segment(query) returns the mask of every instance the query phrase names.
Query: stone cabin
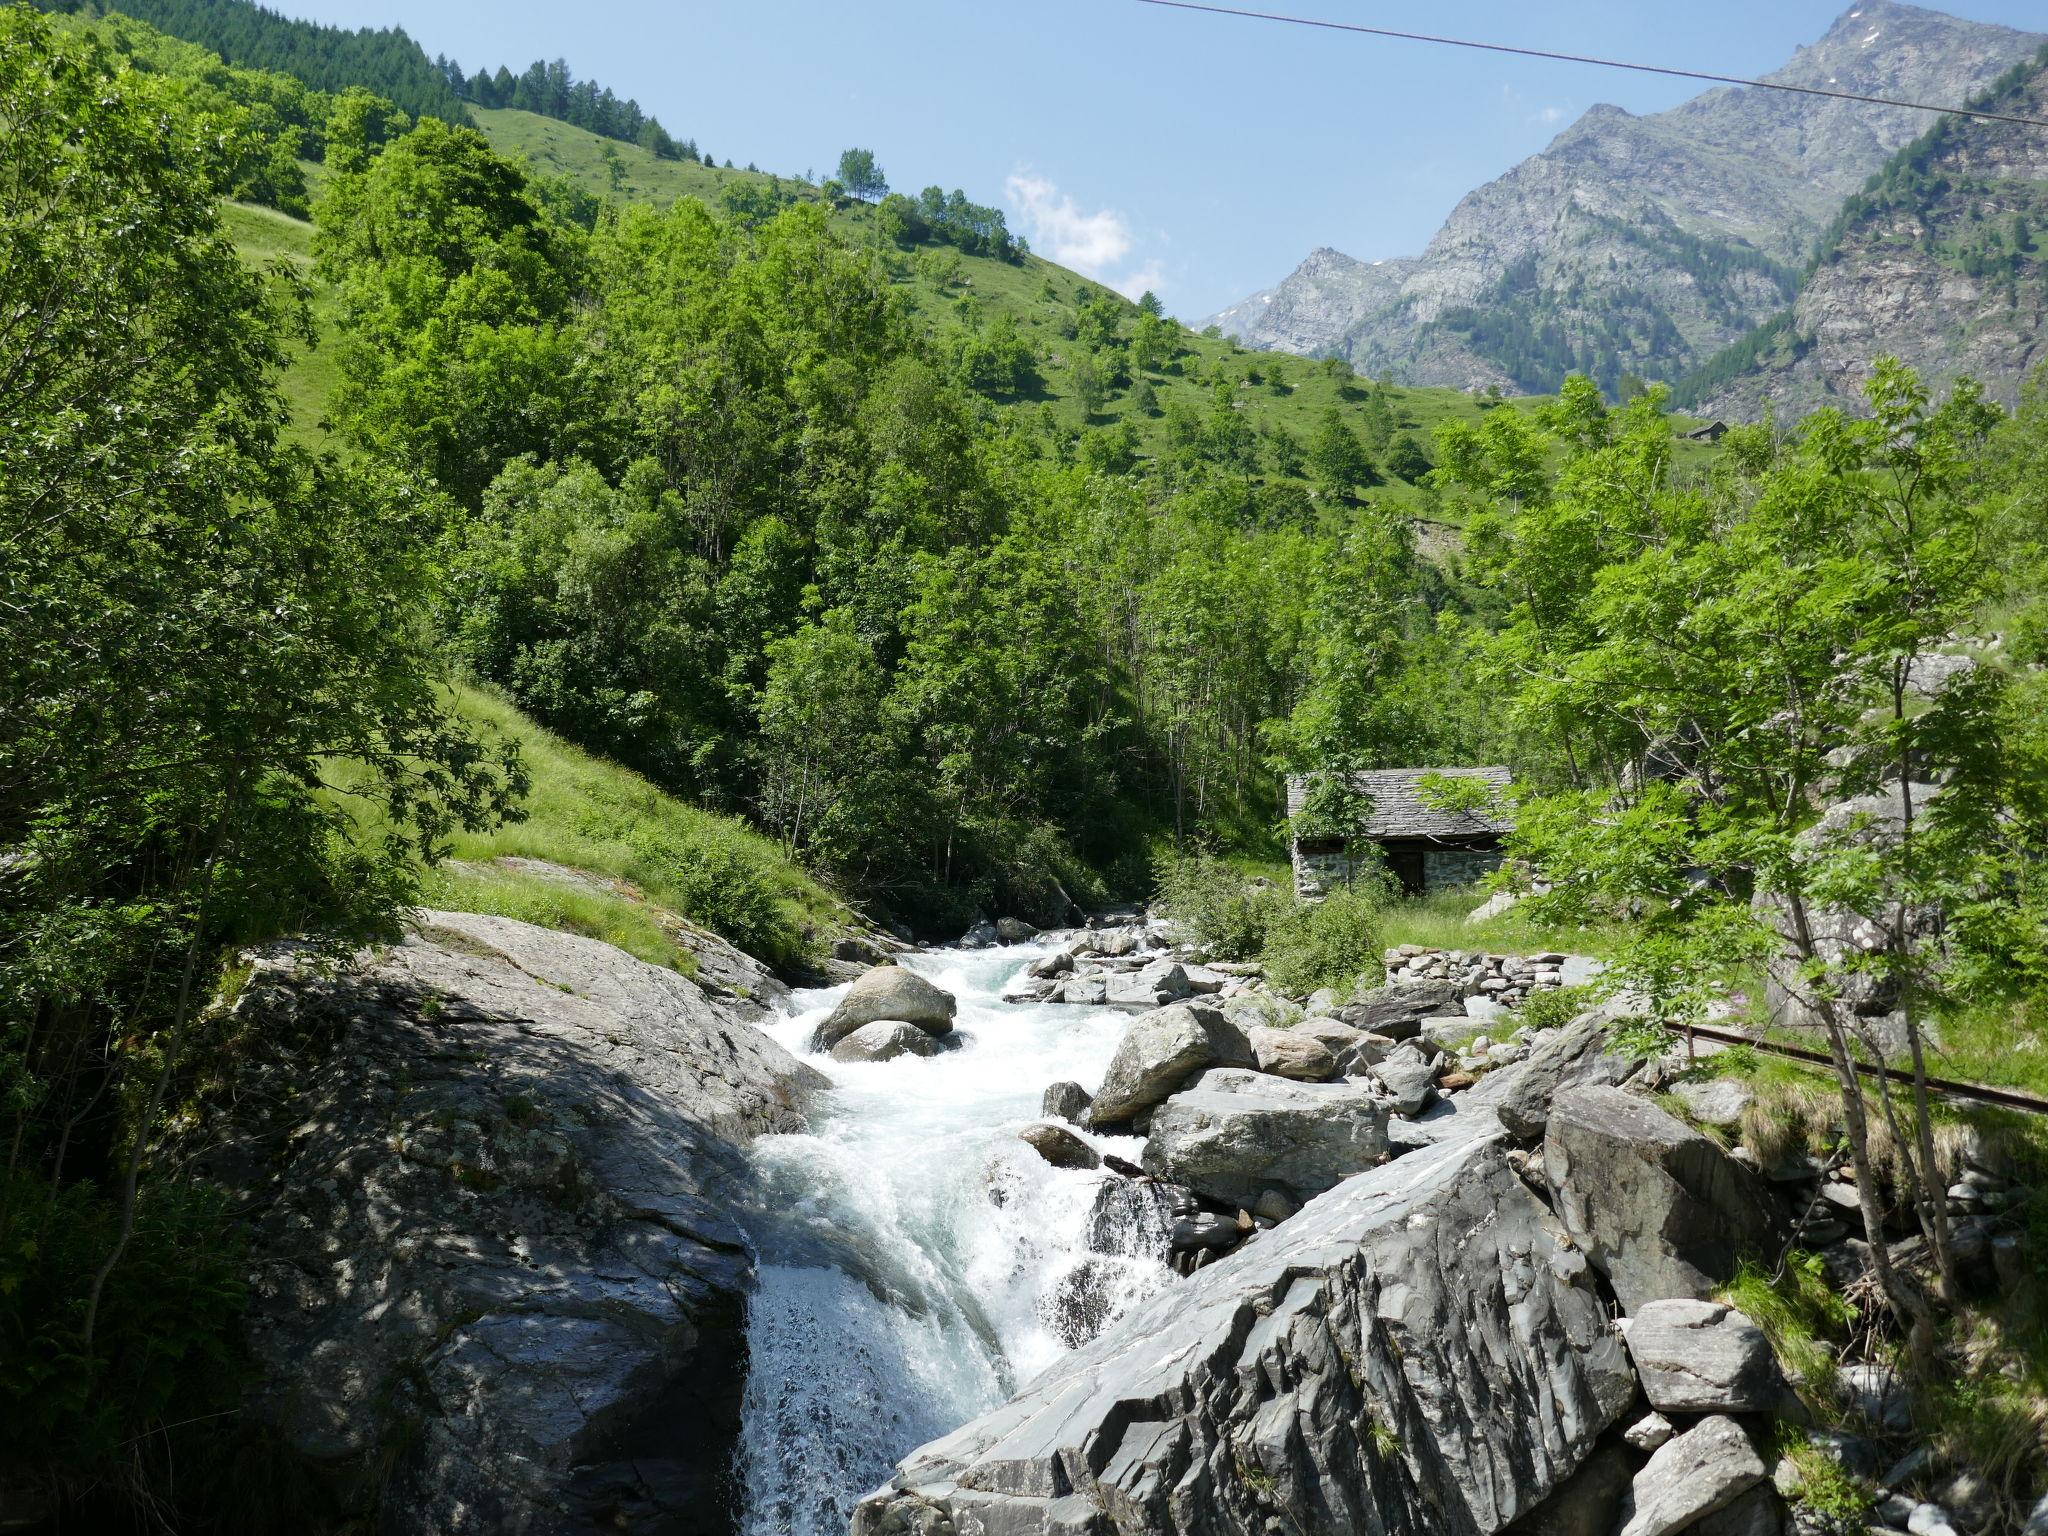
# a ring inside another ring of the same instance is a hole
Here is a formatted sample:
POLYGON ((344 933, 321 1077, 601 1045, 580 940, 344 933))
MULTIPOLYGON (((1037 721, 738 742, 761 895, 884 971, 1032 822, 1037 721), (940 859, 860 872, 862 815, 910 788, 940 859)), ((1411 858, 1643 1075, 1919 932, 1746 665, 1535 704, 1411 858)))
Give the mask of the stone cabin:
MULTIPOLYGON (((1425 803, 1419 788, 1422 777, 1434 773, 1449 778, 1479 777, 1497 789, 1508 787, 1512 776, 1507 768, 1411 768, 1362 771, 1348 776, 1350 786, 1371 802, 1363 827, 1357 838, 1295 838, 1291 849, 1296 892, 1311 899, 1350 879, 1354 850, 1360 841, 1375 844, 1406 895, 1419 895, 1476 882, 1500 863, 1502 837, 1512 829, 1507 820, 1439 810, 1425 803)), ((1290 776, 1286 800, 1290 821, 1301 811, 1309 790, 1309 776, 1290 776)))

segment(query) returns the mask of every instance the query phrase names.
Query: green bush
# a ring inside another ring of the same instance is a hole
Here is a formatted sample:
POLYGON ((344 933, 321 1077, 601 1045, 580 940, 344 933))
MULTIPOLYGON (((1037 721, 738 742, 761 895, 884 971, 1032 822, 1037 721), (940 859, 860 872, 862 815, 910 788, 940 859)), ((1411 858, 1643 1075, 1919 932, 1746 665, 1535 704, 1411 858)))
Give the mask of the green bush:
POLYGON ((1364 974, 1377 979, 1382 962, 1382 925, 1384 910, 1377 891, 1366 886, 1336 891, 1316 903, 1289 903, 1268 927, 1262 955, 1270 981, 1282 992, 1301 996, 1324 987, 1346 989, 1364 974))
POLYGON ((1581 985, 1545 989, 1539 989, 1530 994, 1518 1011, 1523 1030, 1532 1031, 1563 1026, 1596 1004, 1598 998, 1592 989, 1581 985))
POLYGON ((139 1194, 133 1235, 101 1298, 89 1352, 84 1347, 85 1310, 94 1275, 115 1241, 119 1207, 90 1184, 78 1183, 53 1192, 45 1179, 19 1173, 0 1186, 5 1242, 0 1244, 0 1444, 23 1460, 87 1479, 102 1473, 152 1430, 233 1409, 239 1385, 236 1331, 243 1301, 240 1256, 218 1195, 193 1184, 145 1181, 139 1194))
POLYGON ((1253 886, 1242 873, 1221 860, 1200 853, 1165 857, 1155 869, 1156 902, 1191 941, 1215 959, 1244 962, 1261 957, 1274 924, 1289 914, 1296 904, 1291 893, 1275 885, 1253 886))

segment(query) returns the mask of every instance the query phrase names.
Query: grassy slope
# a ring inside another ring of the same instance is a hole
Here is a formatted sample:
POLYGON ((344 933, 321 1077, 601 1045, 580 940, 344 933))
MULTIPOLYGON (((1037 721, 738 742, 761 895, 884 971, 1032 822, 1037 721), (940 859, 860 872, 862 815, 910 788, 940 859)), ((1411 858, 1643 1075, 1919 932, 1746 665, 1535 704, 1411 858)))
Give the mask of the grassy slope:
MULTIPOLYGON (((866 928, 859 916, 788 858, 781 848, 734 817, 703 810, 665 793, 627 769, 594 757, 544 730, 499 696, 479 688, 458 685, 452 694, 457 713, 488 739, 514 740, 532 781, 522 820, 482 833, 459 833, 452 839, 452 862, 425 873, 421 895, 428 905, 507 916, 604 939, 657 964, 693 972, 690 940, 694 929, 716 931, 770 962, 801 961, 836 935, 866 928), (581 883, 505 864, 505 860, 534 860, 601 877, 581 883)), ((359 809, 368 836, 379 830, 374 814, 359 809)))
MULTIPOLYGON (((849 240, 878 251, 910 311, 939 333, 960 325, 963 304, 977 305, 985 319, 1007 311, 1039 358, 1044 391, 1010 409, 1049 409, 1066 427, 1079 428, 1085 420, 1064 362, 1074 350, 1063 331, 1084 299, 1106 291, 1102 286, 1036 255, 1014 265, 988 256, 959 255, 957 277, 941 288, 912 257, 879 237, 871 208, 855 203, 835 211, 834 223, 849 240)), ((1112 398, 1094 423, 1108 426, 1127 419, 1137 432, 1143 454, 1156 454, 1164 444, 1164 408, 1178 396, 1206 411, 1218 376, 1240 383, 1249 369, 1260 373, 1261 384, 1240 388, 1237 397, 1256 428, 1283 427, 1305 444, 1333 404, 1357 421, 1363 412, 1364 386, 1353 384, 1349 396, 1315 361, 1247 351, 1228 340, 1188 335, 1191 355, 1152 379, 1160 410, 1152 415, 1133 409, 1128 390, 1112 398)), ((615 143, 559 121, 508 109, 477 111, 478 123, 501 153, 522 156, 538 170, 568 177, 602 197, 612 192, 605 147, 613 149, 623 174, 620 196, 665 205, 687 195, 716 203, 722 188, 737 183, 769 185, 767 174, 659 160, 639 146, 615 143)), ((1485 411, 1478 399, 1455 390, 1395 388, 1391 393, 1396 422, 1429 449, 1431 432, 1445 420, 1478 421, 1485 411)), ((1421 501, 1416 489, 1390 477, 1372 496, 1405 508, 1421 501)), ((1681 467, 1710 456, 1705 445, 1680 444, 1681 467)), ((1525 397, 1509 402, 1514 409, 1533 410, 1548 397, 1525 397)), ((808 193, 801 182, 781 185, 808 193)))
MULTIPOLYGON (((231 202, 224 207, 227 229, 247 263, 259 267, 285 266, 309 285, 312 316, 319 338, 331 337, 335 323, 333 298, 312 276, 312 225, 265 207, 231 202)), ((325 446, 328 440, 323 418, 337 379, 331 349, 318 345, 308 348, 294 344, 292 360, 280 383, 291 408, 294 433, 314 446, 325 446)))

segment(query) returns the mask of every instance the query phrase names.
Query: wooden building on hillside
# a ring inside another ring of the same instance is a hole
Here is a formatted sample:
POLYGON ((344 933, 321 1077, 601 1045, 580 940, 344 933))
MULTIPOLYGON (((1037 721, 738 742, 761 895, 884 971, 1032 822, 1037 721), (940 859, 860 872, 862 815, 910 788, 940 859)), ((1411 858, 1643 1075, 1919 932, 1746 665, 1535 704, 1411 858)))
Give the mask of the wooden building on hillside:
MULTIPOLYGON (((1415 768, 1372 770, 1345 775, 1346 785, 1365 801, 1362 818, 1353 837, 1296 833, 1291 846, 1296 892, 1311 899, 1349 881, 1360 843, 1374 844, 1406 894, 1418 895, 1476 882, 1500 863, 1502 840, 1513 827, 1498 810, 1483 815, 1440 810, 1425 802, 1419 783, 1426 775, 1439 774, 1449 779, 1479 777, 1497 791, 1512 783, 1507 767, 1477 768, 1415 768)), ((1288 780, 1288 816, 1293 824, 1306 805, 1315 776, 1295 775, 1288 780)))

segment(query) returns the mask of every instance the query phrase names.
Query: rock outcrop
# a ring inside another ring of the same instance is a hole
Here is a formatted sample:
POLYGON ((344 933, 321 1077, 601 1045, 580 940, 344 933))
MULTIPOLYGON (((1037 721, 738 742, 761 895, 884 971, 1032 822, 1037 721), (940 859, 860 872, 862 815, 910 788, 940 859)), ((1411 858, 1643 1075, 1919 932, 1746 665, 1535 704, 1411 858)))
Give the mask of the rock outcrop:
POLYGON ((1243 1034, 1215 1009, 1199 1005, 1175 1005, 1137 1016, 1127 1028, 1088 1109, 1089 1124, 1097 1128, 1122 1126, 1168 1098, 1197 1073, 1213 1066, 1255 1067, 1256 1059, 1243 1034))
MULTIPOLYGON (((1320 250, 1280 284, 1215 316, 1215 323, 1248 345, 1312 355, 1342 355, 1368 375, 1390 370, 1405 383, 1551 390, 1570 367, 1606 378, 1619 365, 1646 376, 1677 377, 1785 306, 1814 240, 1866 178, 1927 128, 1926 116, 1909 110, 1762 90, 1713 89, 1669 111, 1638 117, 1607 103, 1592 107, 1542 151, 1463 198, 1420 257, 1372 264, 1320 250), (1536 337, 1549 326, 1574 340, 1545 356, 1536 337)), ((1770 79, 1897 99, 1963 101, 2031 53, 2042 38, 1886 0, 1861 0, 1770 79)), ((1911 232, 1886 229, 1880 252, 1911 232)), ((2032 130, 2004 124, 2014 142, 2032 130)))
POLYGON ((1380 1161, 1387 1154, 1386 1110, 1361 1083, 1310 1084, 1245 1070, 1221 1068, 1204 1072, 1189 1087, 1167 1099, 1153 1114, 1143 1160, 1146 1171, 1188 1186, 1213 1199, 1250 1208, 1268 1189, 1277 1189, 1297 1200, 1318 1194, 1380 1161))
POLYGON ((328 979, 299 972, 288 953, 260 959, 236 1010, 260 1016, 260 1053, 245 1062, 211 1123, 199 1166, 250 1213, 248 1344, 256 1368, 246 1413, 321 1475, 339 1516, 395 1533, 586 1531, 601 1522, 683 1533, 725 1529, 733 1514, 725 1473, 739 1422, 750 1248, 726 1212, 745 1171, 738 1149, 757 1133, 800 1128, 804 1096, 825 1081, 756 1029, 714 1006, 695 983, 594 941, 492 917, 427 912, 410 938, 351 973, 328 979))
POLYGON ((1789 1390, 1764 1332, 1751 1319, 1722 1303, 1682 1298, 1647 1302, 1628 1321, 1624 1338, 1653 1410, 1690 1413, 1771 1412, 1789 1400, 1789 1390))
POLYGON ((1731 1277, 1745 1254, 1775 1255, 1780 1226, 1771 1196, 1758 1179, 1708 1139, 1643 1098, 1615 1088, 1583 1085, 1558 1092, 1552 1104, 1544 1140, 1543 1171, 1556 1195, 1559 1214, 1592 1263, 1607 1277, 1621 1306, 1631 1314, 1646 1304, 1673 1297, 1702 1298, 1731 1277))
POLYGON ((1493 1137, 1424 1152, 1346 1181, 1268 1234, 1137 1307, 1041 1375, 1010 1402, 914 1453, 855 1512, 854 1536, 959 1530, 1019 1536, 1143 1536, 1163 1532, 1258 1533, 1279 1529, 1483 1536, 1503 1529, 1572 1474, 1635 1395, 1635 1377, 1552 1216, 1513 1172, 1493 1137))
POLYGON ((875 966, 861 975, 813 1035, 812 1049, 827 1050, 861 1027, 881 1020, 909 1023, 937 1037, 951 1032, 957 1006, 952 996, 906 968, 893 965, 875 966))

